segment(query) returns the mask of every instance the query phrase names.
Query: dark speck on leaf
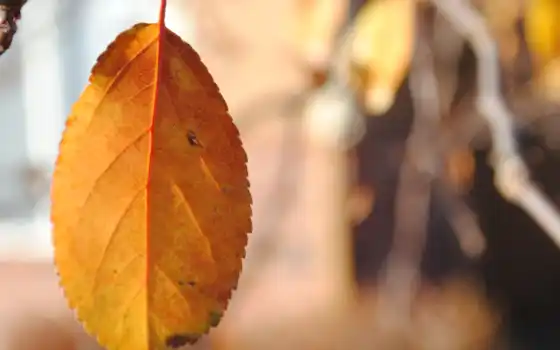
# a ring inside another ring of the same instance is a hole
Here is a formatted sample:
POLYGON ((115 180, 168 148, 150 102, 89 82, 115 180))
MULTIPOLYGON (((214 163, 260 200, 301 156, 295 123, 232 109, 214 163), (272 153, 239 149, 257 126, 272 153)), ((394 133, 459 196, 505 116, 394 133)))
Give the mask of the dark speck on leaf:
POLYGON ((213 327, 217 327, 220 322, 223 315, 223 313, 218 311, 211 311, 210 314, 210 325, 213 327))
POLYGON ((188 281, 190 282, 187 282, 189 286, 193 287, 196 286, 196 282, 192 281, 188 281))
POLYGON ((193 146, 202 147, 202 146, 197 138, 196 134, 193 131, 189 130, 187 134, 187 137, 190 145, 193 146))
POLYGON ((187 344, 193 344, 199 339, 199 335, 187 334, 176 334, 169 336, 166 340, 166 346, 169 347, 176 349, 174 348, 179 348, 187 344))

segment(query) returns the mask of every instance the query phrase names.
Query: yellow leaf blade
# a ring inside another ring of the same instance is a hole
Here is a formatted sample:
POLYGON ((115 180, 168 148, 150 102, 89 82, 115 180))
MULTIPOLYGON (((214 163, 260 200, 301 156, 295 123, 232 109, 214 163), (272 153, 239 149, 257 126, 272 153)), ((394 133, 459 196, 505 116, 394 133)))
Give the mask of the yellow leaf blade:
POLYGON ((89 85, 75 105, 67 123, 53 180, 52 199, 53 238, 57 268, 67 299, 88 331, 96 335, 100 343, 109 349, 164 349, 195 341, 218 322, 237 283, 251 226, 251 197, 248 188, 246 158, 237 130, 227 111, 227 106, 212 78, 194 50, 173 33, 159 24, 138 24, 118 37, 100 57, 92 72, 89 85))

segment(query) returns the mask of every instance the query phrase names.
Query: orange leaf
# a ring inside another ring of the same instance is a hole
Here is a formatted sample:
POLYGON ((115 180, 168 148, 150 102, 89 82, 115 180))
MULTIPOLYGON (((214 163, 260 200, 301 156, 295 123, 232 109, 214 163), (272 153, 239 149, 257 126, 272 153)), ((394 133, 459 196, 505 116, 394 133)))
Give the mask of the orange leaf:
POLYGON ((251 197, 247 178, 246 155, 225 103, 211 76, 193 49, 164 25, 165 1, 163 1, 159 24, 141 23, 122 33, 99 58, 90 78, 90 83, 74 107, 67 122, 54 175, 52 193, 52 213, 55 260, 66 297, 87 330, 96 336, 101 345, 109 349, 167 349, 194 342, 218 322, 238 281, 251 224, 251 197))

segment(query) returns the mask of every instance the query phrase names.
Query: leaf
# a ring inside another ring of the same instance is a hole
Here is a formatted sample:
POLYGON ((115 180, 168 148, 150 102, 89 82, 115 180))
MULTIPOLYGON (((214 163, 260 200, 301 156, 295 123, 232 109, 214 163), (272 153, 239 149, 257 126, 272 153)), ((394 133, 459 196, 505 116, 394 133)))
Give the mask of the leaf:
POLYGON ((383 114, 392 106, 396 92, 402 83, 409 68, 412 56, 414 36, 416 5, 416 0, 377 0, 366 3, 357 15, 355 23, 355 31, 352 49, 353 70, 358 77, 355 87, 363 92, 365 105, 368 112, 375 114, 383 114))
POLYGON ((67 300, 88 332, 96 336, 101 345, 109 349, 131 350, 176 348, 195 341, 219 322, 239 277, 251 224, 251 197, 247 178, 246 155, 225 103, 211 76, 194 50, 166 27, 164 22, 165 4, 163 0, 159 24, 140 23, 120 34, 100 57, 91 74, 90 83, 74 106, 66 125, 55 170, 52 188, 52 217, 56 264, 67 300))
POLYGON ((535 68, 539 71, 549 62, 560 56, 560 2, 556 0, 528 0, 525 17, 525 30, 527 43, 530 50, 534 56, 535 68))
POLYGON ((560 101, 560 83, 558 79, 560 76, 560 1, 554 0, 529 0, 527 8, 525 22, 525 29, 527 44, 532 54, 535 77, 534 85, 536 89, 552 100, 560 101))

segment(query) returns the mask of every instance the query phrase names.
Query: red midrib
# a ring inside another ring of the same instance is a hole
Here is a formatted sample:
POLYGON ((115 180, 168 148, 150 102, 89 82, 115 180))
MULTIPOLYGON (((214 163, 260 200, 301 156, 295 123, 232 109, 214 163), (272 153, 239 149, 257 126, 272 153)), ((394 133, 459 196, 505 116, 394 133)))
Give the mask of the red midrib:
MULTIPOLYGON (((149 210, 150 206, 150 196, 149 198, 152 171, 151 164, 153 153, 153 135, 154 121, 157 111, 158 100, 160 80, 162 69, 161 59, 163 43, 165 36, 165 15, 167 3, 167 0, 161 0, 158 25, 158 38, 156 56, 156 71, 154 88, 153 107, 149 128, 147 170, 148 172, 146 188, 146 273, 145 277, 146 289, 146 310, 148 313, 149 307, 149 294, 148 287, 149 277, 150 256, 149 252, 150 248, 149 230, 150 226, 150 214, 149 210)), ((150 336, 149 318, 147 316, 147 341, 148 347, 151 345, 150 336)))

